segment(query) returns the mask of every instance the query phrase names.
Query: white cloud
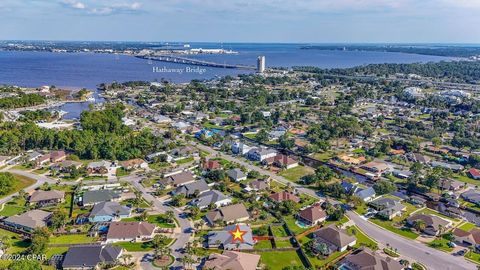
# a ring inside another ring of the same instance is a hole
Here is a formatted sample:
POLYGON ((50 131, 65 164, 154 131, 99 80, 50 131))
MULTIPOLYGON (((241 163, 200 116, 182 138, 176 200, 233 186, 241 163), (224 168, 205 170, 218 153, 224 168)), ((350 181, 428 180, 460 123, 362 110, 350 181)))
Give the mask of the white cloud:
POLYGON ((71 0, 64 0, 63 3, 64 4, 74 9, 79 9, 81 10, 86 9, 86 5, 83 3, 79 1, 71 0))
POLYGON ((142 6, 141 2, 135 2, 127 1, 129 2, 121 1, 93 1, 93 0, 82 2, 75 0, 63 0, 62 3, 70 8, 78 10, 83 10, 86 14, 101 15, 110 15, 118 13, 131 13, 140 11, 142 6))

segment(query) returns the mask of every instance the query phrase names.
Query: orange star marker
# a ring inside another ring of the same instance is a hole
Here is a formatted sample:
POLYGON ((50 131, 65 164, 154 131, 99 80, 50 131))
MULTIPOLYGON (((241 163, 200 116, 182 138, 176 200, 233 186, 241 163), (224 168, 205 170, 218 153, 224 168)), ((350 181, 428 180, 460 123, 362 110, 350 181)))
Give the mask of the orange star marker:
POLYGON ((232 236, 232 242, 235 242, 237 240, 243 243, 244 241, 243 236, 248 232, 246 231, 242 231, 237 223, 235 230, 233 230, 229 232, 232 236))

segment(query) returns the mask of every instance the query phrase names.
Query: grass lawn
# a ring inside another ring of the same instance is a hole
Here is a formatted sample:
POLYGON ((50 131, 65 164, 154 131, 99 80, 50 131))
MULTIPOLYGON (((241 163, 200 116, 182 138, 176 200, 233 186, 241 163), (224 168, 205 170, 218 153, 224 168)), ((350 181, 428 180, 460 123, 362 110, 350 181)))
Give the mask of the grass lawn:
POLYGON ((29 247, 30 243, 27 241, 22 239, 20 235, 14 233, 3 229, 0 229, 0 239, 4 237, 7 237, 10 244, 10 246, 7 251, 6 253, 9 254, 13 254, 20 253, 24 251, 29 247))
POLYGON ((276 247, 279 248, 291 248, 292 246, 291 242, 289 241, 291 240, 275 240, 276 247))
POLYGON ((49 244, 74 244, 91 243, 96 241, 97 239, 93 237, 88 237, 87 235, 79 234, 74 234, 70 235, 64 235, 52 236, 48 239, 50 240, 49 244))
POLYGON ((180 165, 188 163, 193 161, 194 159, 193 157, 189 157, 187 158, 186 158, 175 161, 177 165, 180 165))
POLYGON ((287 266, 304 266, 300 259, 296 251, 273 251, 271 252, 262 252, 258 253, 261 257, 261 263, 267 266, 271 270, 281 270, 287 266))
POLYGON ((354 211, 360 215, 364 215, 366 214, 369 207, 368 208, 367 204, 364 204, 357 206, 355 210, 354 211))
POLYGON ((15 178, 17 181, 15 182, 12 190, 6 194, 0 195, 0 198, 4 197, 11 194, 15 193, 27 187, 32 185, 36 182, 34 179, 20 175, 16 174, 13 174, 15 178))
POLYGON ((437 238, 431 242, 428 243, 428 246, 433 248, 441 250, 446 252, 450 252, 454 249, 450 247, 449 248, 448 244, 450 241, 446 239, 442 238, 437 238))
POLYGON ((436 215, 442 218, 449 220, 453 222, 457 222, 460 220, 458 219, 454 219, 445 215, 442 214, 438 212, 428 208, 425 208, 421 210, 417 213, 427 214, 436 215))
POLYGON ((460 226, 458 228, 463 230, 465 231, 469 231, 477 227, 476 226, 476 225, 472 223, 466 222, 464 223, 460 226))
POLYGON ((113 245, 121 247, 130 252, 140 252, 153 250, 153 246, 151 241, 147 242, 139 243, 126 242, 122 242, 114 243, 113 245))
MULTIPOLYGON (((176 226, 176 224, 167 222, 166 217, 166 216, 162 214, 157 214, 159 215, 150 215, 147 217, 147 221, 150 223, 155 224, 159 227, 162 228, 175 228, 176 226)), ((140 218, 141 217, 133 217, 131 218, 125 218, 121 220, 123 221, 141 221, 140 218)))
POLYGON ((255 244, 254 249, 270 249, 272 248, 271 241, 267 240, 261 240, 259 241, 255 244))
POLYGON ((322 153, 315 153, 313 156, 315 159, 325 162, 329 160, 333 157, 333 153, 329 152, 324 152, 322 153))
POLYGON ((378 244, 376 242, 369 238, 356 226, 351 226, 347 228, 347 233, 351 235, 354 235, 357 239, 355 246, 355 247, 359 247, 363 246, 372 247, 376 246, 378 244))
POLYGON ((18 197, 6 203, 3 206, 2 212, 1 210, 0 212, 0 216, 12 216, 20 213, 24 211, 25 209, 25 204, 26 202, 24 198, 20 198, 18 197))
POLYGON ((473 179, 467 176, 462 175, 458 174, 453 174, 454 179, 455 179, 462 182, 467 183, 474 185, 479 185, 480 183, 480 181, 478 180, 473 179))
POLYGON ((286 231, 285 230, 283 226, 271 226, 271 229, 274 237, 286 237, 288 236, 286 231))
POLYGON ((299 166, 286 170, 280 172, 279 175, 282 176, 287 179, 294 182, 298 182, 302 177, 306 175, 312 174, 314 173, 314 169, 309 167, 303 166, 299 166))
POLYGON ((46 249, 46 255, 49 260, 53 255, 59 254, 62 254, 68 251, 68 247, 50 247, 46 249))
POLYGON ((125 170, 124 168, 120 167, 121 168, 117 168, 116 171, 116 176, 119 177, 126 176, 130 175, 130 171, 125 170))
POLYGON ((295 222, 296 222, 296 219, 292 216, 287 216, 283 218, 285 219, 284 220, 288 226, 291 231, 296 235, 301 233, 307 230, 309 228, 302 228, 298 226, 295 222))
POLYGON ((317 257, 311 256, 307 253, 307 255, 310 261, 314 266, 321 267, 329 263, 346 253, 348 251, 344 251, 342 252, 335 252, 331 254, 330 255, 330 256, 325 259, 321 259, 317 257))
POLYGON ((470 251, 465 255, 465 259, 466 258, 474 262, 475 263, 480 264, 480 254, 475 252, 470 251))
POLYGON ((409 228, 398 228, 392 225, 395 223, 399 223, 401 222, 410 216, 412 212, 413 212, 419 209, 418 208, 411 204, 403 202, 404 205, 406 205, 406 209, 404 213, 400 216, 394 217, 393 220, 385 220, 378 218, 371 218, 370 221, 388 230, 405 237, 411 239, 416 239, 419 235, 415 233, 409 228))
POLYGON ((47 168, 39 168, 41 169, 37 169, 33 171, 33 173, 38 174, 43 174, 49 171, 49 169, 47 168))
POLYGON ((419 235, 415 233, 409 228, 397 228, 393 226, 393 222, 391 221, 374 218, 369 220, 370 221, 390 231, 410 239, 416 239, 419 235))

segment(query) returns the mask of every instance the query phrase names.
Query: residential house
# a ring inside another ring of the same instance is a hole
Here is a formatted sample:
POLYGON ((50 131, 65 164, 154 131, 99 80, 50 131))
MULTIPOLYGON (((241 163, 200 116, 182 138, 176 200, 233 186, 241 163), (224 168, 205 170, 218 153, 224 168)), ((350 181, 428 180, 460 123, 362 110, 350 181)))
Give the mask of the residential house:
POLYGON ((266 159, 262 161, 262 164, 267 165, 273 165, 279 168, 288 169, 290 169, 299 166, 299 162, 291 157, 286 155, 281 154, 277 154, 276 156, 269 158, 266 159))
POLYGON ((277 155, 276 151, 272 149, 264 148, 255 148, 248 151, 247 155, 248 159, 252 160, 253 161, 262 161, 269 158, 274 157, 277 155))
POLYGON ((424 230, 423 229, 423 233, 434 236, 438 235, 443 229, 443 232, 447 229, 452 226, 452 222, 435 215, 427 214, 415 214, 407 218, 407 224, 411 226, 414 226, 415 222, 418 221, 422 221, 424 222, 426 226, 424 230))
POLYGON ((33 192, 29 198, 29 203, 41 207, 49 205, 53 205, 61 203, 64 201, 65 193, 64 191, 53 190, 45 191, 41 190, 37 190, 33 192))
POLYGON ((64 257, 62 264, 62 268, 65 270, 76 270, 99 269, 100 264, 112 264, 116 263, 123 253, 122 248, 116 246, 110 245, 77 245, 69 247, 69 248, 64 257))
POLYGON ((205 218, 208 223, 213 226, 216 222, 220 221, 224 222, 228 224, 231 223, 235 223, 242 222, 248 220, 250 216, 247 210, 243 204, 239 203, 240 204, 227 205, 213 210, 206 214, 205 218))
POLYGON ((207 244, 209 248, 222 248, 225 250, 234 250, 253 249, 255 242, 250 226, 243 224, 239 224, 235 225, 233 224, 226 227, 221 231, 213 231, 208 234, 208 239, 207 244), (237 239, 234 241, 232 233, 234 231, 238 228, 242 233, 243 242, 237 239))
POLYGON ((365 202, 368 202, 374 199, 376 194, 374 189, 372 188, 374 187, 369 187, 365 188, 358 188, 354 191, 353 195, 357 196, 365 202))
POLYGON ((255 254, 232 251, 225 250, 222 254, 214 253, 210 254, 206 260, 202 268, 204 270, 256 270, 260 260, 260 255, 255 254))
POLYGON ((480 180, 480 170, 475 168, 471 168, 468 172, 468 173, 470 176, 472 178, 476 180, 480 180))
POLYGON ((438 188, 443 191, 456 191, 462 188, 464 184, 450 179, 441 179, 438 184, 438 188))
POLYGON ((473 203, 477 205, 480 205, 480 192, 475 189, 472 189, 465 192, 460 195, 462 199, 463 198, 466 201, 473 203))
POLYGON ((250 150, 254 148, 248 145, 243 143, 244 142, 234 142, 232 145, 231 149, 233 153, 239 155, 243 155, 247 154, 250 150))
POLYGON ((369 269, 376 270, 401 270, 406 268, 393 258, 386 256, 382 256, 378 253, 373 251, 368 248, 364 248, 356 251, 351 254, 347 255, 344 259, 340 261, 338 269, 353 270, 365 270, 369 269))
POLYGON ((119 193, 112 190, 106 189, 102 190, 88 190, 84 192, 82 197, 81 198, 80 203, 84 206, 94 205, 98 203, 113 201, 117 201, 121 197, 119 193))
POLYGON ((228 197, 219 191, 215 190, 209 190, 209 191, 202 193, 198 198, 193 200, 191 204, 200 208, 200 209, 204 209, 210 206, 210 205, 214 205, 216 208, 230 204, 231 204, 232 200, 230 197, 228 197))
POLYGON ((221 168, 221 165, 218 160, 213 160, 212 159, 205 161, 205 163, 203 165, 203 169, 207 171, 217 170, 221 168))
POLYGON ((118 220, 129 217, 131 212, 131 209, 125 206, 120 205, 118 202, 114 202, 110 201, 111 202, 104 202, 96 204, 94 206, 90 213, 88 218, 90 222, 108 222, 118 220))
POLYGON ((61 172, 68 172, 72 169, 70 168, 80 169, 83 165, 83 163, 82 162, 67 160, 66 160, 59 163, 53 164, 51 167, 52 170, 55 170, 61 172))
POLYGON ((50 154, 50 160, 52 163, 56 163, 61 162, 66 160, 67 156, 67 153, 66 155, 65 151, 52 151, 50 154))
POLYGON ((387 164, 382 162, 373 161, 362 165, 361 168, 369 172, 365 173, 366 176, 373 179, 378 178, 383 174, 389 171, 391 169, 390 168, 387 164))
POLYGON ((464 166, 460 165, 461 164, 445 163, 447 162, 432 161, 431 164, 432 167, 438 167, 446 169, 449 169, 455 172, 458 172, 464 169, 464 166))
POLYGON ((156 228, 156 225, 146 222, 142 221, 140 222, 111 222, 109 226, 108 231, 106 238, 106 242, 110 243, 122 241, 135 242, 142 242, 147 241, 153 239, 156 228))
POLYGON ((407 154, 407 156, 410 160, 414 162, 418 162, 422 164, 429 164, 431 162, 431 158, 427 156, 419 154, 420 153, 409 153, 411 154, 407 154))
POLYGON ((133 159, 125 161, 121 161, 119 164, 122 168, 126 170, 143 169, 147 169, 148 167, 148 166, 147 162, 142 159, 136 158, 137 159, 133 159))
POLYGON ((8 217, 3 220, 3 224, 9 227, 19 230, 29 232, 33 231, 37 228, 46 227, 52 215, 52 213, 41 210, 35 209, 37 210, 31 210, 21 214, 8 217))
POLYGON ((473 246, 474 248, 478 250, 480 246, 480 230, 475 228, 470 231, 466 231, 458 228, 453 228, 452 233, 454 237, 456 242, 463 245, 473 246))
POLYGON ((260 180, 255 180, 251 182, 250 182, 245 189, 247 191, 260 191, 267 190, 269 187, 269 183, 268 181, 260 180))
POLYGON ((401 215, 402 212, 406 210, 406 206, 402 204, 399 200, 387 197, 383 197, 372 201, 368 204, 378 211, 377 215, 385 219, 389 219, 389 220, 397 216, 401 215))
POLYGON ((295 203, 299 203, 301 199, 292 193, 287 191, 279 191, 281 192, 274 193, 269 196, 270 199, 276 202, 281 202, 289 200, 295 202, 295 203))
POLYGON ((326 244, 329 250, 329 253, 331 253, 339 251, 343 252, 349 247, 353 247, 356 243, 356 238, 346 233, 346 231, 337 227, 333 224, 321 228, 312 233, 314 241, 317 245, 321 243, 326 244))
POLYGON ((243 172, 243 171, 237 168, 235 168, 227 171, 227 175, 232 181, 239 182, 247 179, 247 177, 243 172))
POLYGON ((43 166, 49 163, 50 163, 50 155, 49 153, 44 155, 43 155, 37 158, 35 162, 35 165, 38 166, 43 166))
POLYGON ((186 196, 186 197, 190 197, 195 195, 199 195, 210 190, 210 189, 207 183, 203 179, 201 180, 196 181, 177 187, 173 192, 175 195, 182 194, 186 196))
POLYGON ((87 165, 87 173, 90 175, 103 175, 108 174, 109 170, 112 166, 112 163, 108 161, 102 160, 104 161, 92 162, 87 165))
POLYGON ((167 189, 169 188, 181 186, 195 181, 194 175, 189 171, 182 171, 168 176, 160 181, 160 183, 163 187, 167 189))
POLYGON ((37 160, 38 159, 42 156, 44 155, 36 151, 31 151, 33 152, 29 153, 28 154, 26 157, 26 161, 29 162, 34 162, 34 164, 37 160))
POLYGON ((321 208, 320 204, 315 204, 311 206, 306 207, 298 212, 297 217, 298 221, 304 224, 309 226, 313 226, 321 223, 326 220, 327 216, 326 212, 321 208))

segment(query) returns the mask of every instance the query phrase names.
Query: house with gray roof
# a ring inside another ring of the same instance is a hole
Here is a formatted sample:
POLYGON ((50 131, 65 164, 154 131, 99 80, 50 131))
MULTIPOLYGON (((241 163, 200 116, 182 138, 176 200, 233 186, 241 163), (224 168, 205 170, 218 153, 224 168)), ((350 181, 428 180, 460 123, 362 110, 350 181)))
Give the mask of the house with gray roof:
POLYGON ((29 198, 29 203, 32 204, 36 205, 41 207, 44 206, 57 204, 63 202, 65 196, 65 192, 64 191, 52 190, 45 191, 41 190, 37 190, 33 192, 29 198))
POLYGON ((383 256, 373 251, 368 248, 364 248, 358 250, 347 256, 339 262, 339 269, 358 270, 364 270, 368 269, 375 270, 401 270, 405 268, 397 261, 387 256, 383 256))
POLYGON ((372 201, 376 194, 374 189, 372 188, 374 187, 369 187, 367 188, 359 188, 355 190, 354 195, 362 199, 363 201, 367 202, 372 201))
POLYGON ((202 194, 196 199, 191 202, 191 204, 200 208, 200 209, 204 209, 210 206, 211 205, 215 205, 215 207, 219 207, 227 205, 231 203, 232 201, 230 197, 228 197, 219 191, 215 190, 212 190, 205 192, 202 194))
POLYGON ((7 218, 3 220, 3 224, 12 228, 23 231, 27 232, 31 232, 37 228, 46 227, 51 217, 52 213, 36 209, 38 210, 34 210, 28 211, 22 214, 12 216, 7 218))
POLYGON ((383 197, 373 200, 368 204, 377 210, 378 210, 377 215, 385 219, 391 219, 396 216, 400 215, 402 212, 406 210, 406 206, 402 204, 399 200, 388 197, 383 197))
POLYGON ((222 248, 226 250, 232 250, 253 249, 255 242, 253 238, 252 230, 248 225, 244 224, 238 224, 240 231, 244 232, 243 236, 243 242, 238 240, 233 241, 233 237, 231 232, 236 230, 236 225, 233 224, 226 227, 221 231, 213 231, 208 234, 208 248, 222 248))
POLYGON ((182 194, 186 196, 186 197, 190 197, 196 194, 199 195, 210 190, 210 189, 207 183, 203 179, 188 184, 177 187, 173 192, 174 195, 182 194))
POLYGON ((97 269, 101 263, 109 263, 113 264, 122 256, 123 252, 122 248, 116 246, 110 245, 79 245, 77 246, 71 246, 65 255, 64 259, 62 263, 62 267, 64 270, 83 269, 97 269))
POLYGON ((239 203, 240 204, 229 205, 218 208, 213 210, 206 214, 205 218, 210 225, 214 225, 216 222, 221 221, 226 222, 227 224, 235 222, 242 222, 248 220, 250 216, 247 210, 243 204, 239 203))
POLYGON ((166 177, 159 182, 163 187, 168 189, 169 188, 181 186, 195 181, 194 175, 189 171, 183 171, 178 173, 172 174, 166 177))
POLYGON ((356 243, 356 239, 354 236, 350 236, 347 232, 342 229, 338 228, 333 224, 322 228, 314 232, 313 233, 313 237, 316 245, 322 243, 326 244, 330 252, 331 253, 339 251, 343 252, 349 247, 353 247, 356 243))
POLYGON ((474 189, 467 191, 461 194, 461 196, 464 200, 475 204, 480 205, 480 192, 474 189))
POLYGON ((89 222, 105 222, 114 221, 129 217, 131 212, 131 209, 125 206, 120 205, 118 202, 104 202, 95 204, 89 215, 89 222))
POLYGON ((81 200, 81 204, 85 206, 92 205, 99 203, 112 201, 116 201, 122 196, 116 192, 112 190, 104 189, 102 190, 89 190, 85 191, 83 195, 81 200))
POLYGON ((247 177, 243 172, 243 171, 238 168, 234 168, 227 171, 227 175, 232 181, 239 182, 247 179, 247 177))

